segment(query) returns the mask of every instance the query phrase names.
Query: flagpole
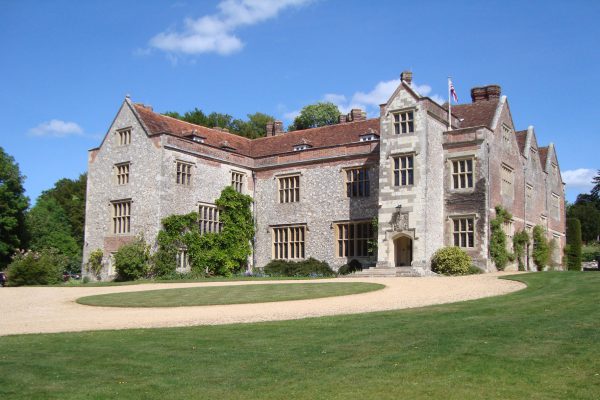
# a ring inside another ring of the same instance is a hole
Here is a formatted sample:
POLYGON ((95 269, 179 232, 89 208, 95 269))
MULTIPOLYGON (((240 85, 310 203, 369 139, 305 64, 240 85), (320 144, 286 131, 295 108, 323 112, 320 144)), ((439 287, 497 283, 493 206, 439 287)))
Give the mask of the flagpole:
POLYGON ((448 90, 448 131, 450 131, 452 130, 451 123, 451 93, 450 86, 451 78, 452 77, 448 76, 448 84, 447 82, 448 90))

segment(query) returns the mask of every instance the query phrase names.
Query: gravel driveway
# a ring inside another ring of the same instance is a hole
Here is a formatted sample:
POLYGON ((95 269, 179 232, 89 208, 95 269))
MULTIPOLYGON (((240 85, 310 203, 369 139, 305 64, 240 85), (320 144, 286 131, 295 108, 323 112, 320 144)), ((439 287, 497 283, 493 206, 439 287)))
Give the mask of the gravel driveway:
POLYGON ((524 284, 518 282, 498 279, 503 273, 457 277, 389 278, 343 278, 312 281, 278 281, 146 284, 127 286, 95 287, 40 287, 0 288, 0 335, 97 330, 208 325, 298 319, 312 317, 391 310, 454 302, 504 294, 524 288, 524 284), (86 306, 77 304, 74 300, 83 296, 118 292, 190 287, 317 282, 347 282, 351 281, 380 283, 386 285, 384 289, 362 294, 327 298, 268 303, 164 308, 123 308, 86 306))

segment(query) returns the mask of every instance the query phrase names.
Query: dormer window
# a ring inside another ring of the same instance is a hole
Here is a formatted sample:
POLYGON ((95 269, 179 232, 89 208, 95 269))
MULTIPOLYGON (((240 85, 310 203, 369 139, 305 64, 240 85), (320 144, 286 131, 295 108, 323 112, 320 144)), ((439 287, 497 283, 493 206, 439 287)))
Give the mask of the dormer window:
POLYGON ((377 135, 373 134, 367 134, 365 135, 361 135, 359 140, 361 141, 359 142, 373 141, 377 140, 377 135))
POLYGON ((306 150, 311 148, 311 146, 307 144, 298 144, 300 145, 295 145, 293 148, 294 151, 301 151, 306 150))
POLYGON ((203 137, 192 135, 191 139, 195 142, 202 143, 206 142, 205 141, 205 138, 203 137))

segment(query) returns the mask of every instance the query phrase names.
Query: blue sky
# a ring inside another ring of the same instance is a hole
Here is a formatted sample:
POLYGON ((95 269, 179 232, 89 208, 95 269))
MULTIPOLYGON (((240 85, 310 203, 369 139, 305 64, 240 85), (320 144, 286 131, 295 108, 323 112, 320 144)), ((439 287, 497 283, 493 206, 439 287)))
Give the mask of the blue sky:
POLYGON ((395 84, 402 70, 411 69, 419 91, 434 98, 446 97, 446 77, 451 74, 461 103, 470 101, 470 87, 497 82, 508 98, 518 130, 534 124, 540 146, 555 142, 569 200, 590 189, 589 181, 600 166, 600 100, 600 1, 346 1, 324 0, 126 1, 14 1, 0 0, 0 47, 3 51, 0 66, 0 145, 16 159, 27 178, 24 185, 32 201, 62 177, 74 178, 87 169, 87 150, 98 145, 127 93, 135 101, 153 105, 155 111, 185 111, 198 107, 206 111, 226 112, 238 118, 257 111, 268 113, 289 123, 295 112, 307 104, 324 99, 333 100, 343 109, 356 105, 364 106, 371 115, 376 115, 377 106, 395 84))

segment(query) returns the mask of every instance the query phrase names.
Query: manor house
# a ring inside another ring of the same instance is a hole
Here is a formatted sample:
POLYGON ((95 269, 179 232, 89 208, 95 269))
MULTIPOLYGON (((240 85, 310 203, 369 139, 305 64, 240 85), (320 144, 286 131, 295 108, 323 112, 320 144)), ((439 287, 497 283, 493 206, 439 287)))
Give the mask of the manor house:
MULTIPOLYGON (((252 140, 218 129, 210 129, 156 113, 150 106, 133 102, 126 97, 100 146, 89 151, 84 257, 84 264, 93 250, 101 249, 105 256, 103 277, 114 275, 110 254, 141 234, 149 244, 154 244, 164 216, 198 211, 201 233, 220 230, 219 211, 214 203, 226 185, 252 197, 256 230, 250 267, 259 268, 274 259, 298 260, 310 257, 327 261, 334 269, 354 259, 388 274, 427 272, 433 252, 444 246, 461 246, 482 270, 495 270, 489 256, 490 222, 495 216, 495 206, 502 205, 514 218, 503 225, 510 242, 514 232, 542 224, 549 239, 556 239, 555 262, 559 264, 565 242, 565 210, 564 191, 555 146, 539 147, 533 126, 518 131, 514 125, 507 99, 496 84, 471 89, 471 103, 452 106, 450 120, 447 107, 417 93, 412 87, 412 72, 403 72, 400 84, 387 102, 381 105, 378 118, 368 118, 363 110, 354 109, 347 115, 341 115, 337 124, 285 133, 279 120, 266 126, 266 137, 252 140), (377 238, 377 251, 368 245, 370 238, 377 238)), ((190 268, 183 248, 177 261, 179 270, 190 268)), ((528 269, 535 267, 527 256, 528 269)))

